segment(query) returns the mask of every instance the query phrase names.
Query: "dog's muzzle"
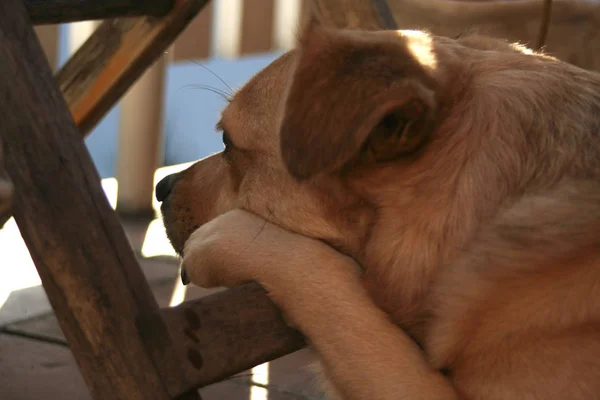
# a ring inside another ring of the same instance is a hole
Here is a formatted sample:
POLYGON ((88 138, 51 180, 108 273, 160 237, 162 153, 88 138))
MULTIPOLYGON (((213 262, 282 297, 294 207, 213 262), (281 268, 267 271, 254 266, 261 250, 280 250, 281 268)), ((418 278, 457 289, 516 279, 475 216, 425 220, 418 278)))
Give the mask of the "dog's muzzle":
MULTIPOLYGON (((161 210, 164 216, 164 210, 165 202, 171 193, 174 185, 178 178, 178 174, 174 173, 167 176, 160 180, 156 186, 155 190, 156 200, 164 204, 161 205, 161 210)), ((181 263, 180 269, 180 273, 182 284, 186 285, 190 282, 184 265, 181 263)))

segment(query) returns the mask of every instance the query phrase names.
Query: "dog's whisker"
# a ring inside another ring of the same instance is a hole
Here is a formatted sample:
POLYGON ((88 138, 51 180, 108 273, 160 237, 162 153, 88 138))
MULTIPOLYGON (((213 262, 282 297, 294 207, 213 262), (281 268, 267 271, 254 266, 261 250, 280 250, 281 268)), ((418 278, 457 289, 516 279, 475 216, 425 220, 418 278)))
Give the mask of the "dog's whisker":
POLYGON ((220 96, 227 102, 231 102, 231 96, 227 93, 222 90, 208 85, 200 84, 189 84, 181 87, 180 90, 183 89, 200 89, 209 91, 219 95, 220 96))
POLYGON ((194 60, 186 57, 185 59, 199 66, 207 71, 215 77, 228 88, 230 92, 229 95, 232 95, 234 92, 230 85, 227 84, 220 76, 197 60, 194 60))

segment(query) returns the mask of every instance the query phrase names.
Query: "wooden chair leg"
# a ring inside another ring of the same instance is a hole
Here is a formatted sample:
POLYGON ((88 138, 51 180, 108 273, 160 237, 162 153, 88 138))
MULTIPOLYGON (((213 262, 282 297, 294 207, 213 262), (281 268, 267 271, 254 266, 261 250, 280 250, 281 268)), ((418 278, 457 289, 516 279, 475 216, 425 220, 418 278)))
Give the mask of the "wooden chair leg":
MULTIPOLYGON (((103 22, 57 73, 55 77, 82 137, 86 137, 96 125, 138 79, 160 56, 174 41, 208 2, 208 0, 174 0, 173 8, 165 18, 144 17, 138 18, 120 18, 103 22)), ((52 2, 28 0, 26 4, 29 12, 38 12, 31 17, 43 18, 42 11, 52 6, 52 2)), ((7 220, 13 213, 9 209, 2 217, 7 220)), ((71 4, 77 3, 70 0, 64 0, 71 4)))
MULTIPOLYGON (((26 10, 21 0, 3 0, 0 4, 0 132, 7 170, 15 187, 14 216, 37 269, 54 310, 92 395, 94 399, 161 400, 171 399, 183 393, 181 387, 186 375, 180 371, 181 364, 166 328, 158 324, 153 328, 161 337, 161 347, 150 349, 146 348, 136 325, 136 318, 157 310, 157 304, 129 245, 125 235, 100 186, 100 180, 45 58, 28 19, 26 10), (178 381, 165 380, 162 376, 180 376, 178 381), (154 363, 155 354, 160 352, 162 364, 154 363)), ((197 393, 191 392, 185 399, 199 399, 197 393)))
POLYGON ((7 221, 10 213, 10 208, 12 203, 13 191, 14 191, 12 183, 9 178, 5 171, 3 149, 0 141, 0 230, 7 221))
POLYGON ((29 16, 31 23, 35 25, 50 24, 56 24, 88 20, 110 19, 120 17, 133 17, 144 16, 161 17, 167 14, 173 5, 174 0, 148 0, 144 1, 136 0, 23 0, 29 16))

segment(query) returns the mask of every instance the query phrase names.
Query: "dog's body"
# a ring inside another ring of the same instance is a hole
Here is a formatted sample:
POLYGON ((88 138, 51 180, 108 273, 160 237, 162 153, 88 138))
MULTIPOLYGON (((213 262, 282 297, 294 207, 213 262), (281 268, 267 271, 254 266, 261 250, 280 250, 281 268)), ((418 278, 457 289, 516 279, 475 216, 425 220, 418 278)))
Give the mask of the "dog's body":
POLYGON ((191 282, 204 286, 230 286, 257 280, 317 350, 335 396, 345 399, 530 399, 587 399, 600 397, 600 76, 493 39, 472 36, 453 40, 417 32, 378 32, 332 31, 311 24, 301 38, 299 49, 285 55, 263 70, 235 95, 221 117, 226 149, 159 183, 157 190, 169 238, 180 253, 191 282))

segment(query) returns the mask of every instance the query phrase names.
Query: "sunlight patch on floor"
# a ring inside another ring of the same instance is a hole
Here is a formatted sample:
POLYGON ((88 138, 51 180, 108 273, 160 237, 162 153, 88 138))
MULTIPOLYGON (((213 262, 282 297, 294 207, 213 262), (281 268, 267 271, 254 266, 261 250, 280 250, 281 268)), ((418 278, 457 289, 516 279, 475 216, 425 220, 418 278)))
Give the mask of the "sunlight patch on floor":
POLYGON ((101 185, 103 189, 111 207, 114 210, 116 207, 118 191, 118 184, 116 178, 107 178, 101 180, 101 185))
POLYGON ((186 296, 187 290, 187 286, 186 286, 182 283, 181 279, 176 279, 171 297, 169 304, 169 307, 174 307, 184 302, 186 296))
MULTIPOLYGON (((41 281, 27 248, 22 238, 15 220, 11 218, 0 231, 0 282, 0 309, 2 307, 12 292, 41 285, 41 281)), ((161 218, 157 218, 149 224, 141 251, 144 257, 163 256, 174 256, 175 254, 166 236, 161 218)), ((102 179, 101 184, 110 205, 113 209, 117 206, 118 184, 115 178, 102 179)), ((182 170, 189 167, 192 163, 185 163, 158 169, 155 174, 155 184, 168 175, 182 170)), ((175 287, 172 302, 180 301, 185 295, 185 286, 182 290, 175 287)), ((153 206, 155 210, 159 210, 160 203, 153 197, 153 206)))
MULTIPOLYGON (((269 363, 264 363, 253 368, 251 372, 252 372, 252 381, 259 384, 264 385, 269 385, 269 363)), ((258 386, 252 385, 250 393, 250 400, 268 400, 268 389, 258 386)))
POLYGON ((177 256, 171 245, 166 235, 162 220, 160 219, 154 219, 149 225, 147 229, 141 250, 142 256, 146 258, 160 256, 177 256))

